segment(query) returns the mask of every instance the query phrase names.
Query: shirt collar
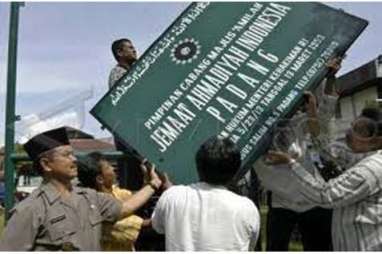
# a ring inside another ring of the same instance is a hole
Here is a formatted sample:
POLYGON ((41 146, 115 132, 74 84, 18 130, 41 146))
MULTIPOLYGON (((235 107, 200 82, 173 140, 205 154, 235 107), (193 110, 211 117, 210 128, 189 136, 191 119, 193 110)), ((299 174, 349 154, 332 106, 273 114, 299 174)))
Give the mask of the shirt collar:
POLYGON ((227 187, 223 185, 216 185, 210 184, 206 182, 198 182, 194 185, 200 186, 201 188, 212 189, 222 189, 227 190, 227 187))
POLYGON ((52 204, 60 198, 60 194, 52 183, 48 182, 43 182, 41 186, 41 190, 45 195, 47 198, 49 203, 52 204))
POLYGON ((73 187, 73 191, 78 194, 82 194, 86 193, 86 192, 85 188, 74 186, 73 187))
POLYGON ((122 65, 118 63, 116 66, 122 68, 126 70, 129 70, 130 68, 126 66, 122 65))
MULTIPOLYGON (((60 197, 60 193, 59 193, 54 185, 50 182, 43 182, 40 189, 44 193, 47 198, 49 203, 52 204, 57 201, 60 197)), ((80 194, 82 194, 86 193, 86 190, 84 188, 76 187, 78 186, 73 186, 73 192, 80 194)))

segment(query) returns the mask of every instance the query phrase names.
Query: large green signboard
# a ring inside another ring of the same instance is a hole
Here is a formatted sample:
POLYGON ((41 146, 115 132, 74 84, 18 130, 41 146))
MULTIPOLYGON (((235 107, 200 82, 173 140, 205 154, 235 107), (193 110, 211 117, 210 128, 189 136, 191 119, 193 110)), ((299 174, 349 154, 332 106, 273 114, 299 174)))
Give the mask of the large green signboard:
POLYGON ((211 135, 229 136, 240 148, 244 163, 240 174, 245 173, 245 169, 258 158, 267 146, 267 136, 275 122, 291 111, 301 99, 303 91, 314 87, 326 74, 325 61, 334 56, 343 55, 367 25, 366 21, 319 3, 287 2, 272 3, 268 2, 204 2, 191 4, 145 53, 128 73, 97 104, 91 112, 104 126, 170 175, 177 183, 188 183, 197 179, 194 161, 195 154, 199 146, 211 135))

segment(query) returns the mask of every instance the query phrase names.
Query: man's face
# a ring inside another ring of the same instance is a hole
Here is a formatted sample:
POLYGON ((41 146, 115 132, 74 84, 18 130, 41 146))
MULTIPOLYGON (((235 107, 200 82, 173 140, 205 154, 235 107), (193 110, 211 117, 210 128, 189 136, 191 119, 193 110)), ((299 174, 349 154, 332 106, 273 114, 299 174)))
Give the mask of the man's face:
POLYGON ((127 62, 131 62, 131 63, 137 60, 137 54, 136 50, 131 42, 124 41, 126 42, 123 42, 122 46, 118 51, 118 55, 120 60, 123 60, 127 62))
POLYGON ((111 188, 114 183, 116 178, 115 169, 108 161, 103 160, 103 161, 99 162, 101 163, 101 172, 103 180, 103 183, 104 187, 109 188, 111 188))
POLYGON ((69 145, 60 146, 55 148, 52 154, 46 161, 47 166, 44 170, 50 173, 53 178, 69 180, 74 179, 77 175, 77 161, 74 155, 72 147, 69 145))
POLYGON ((370 126, 371 122, 371 120, 364 118, 357 118, 352 124, 350 129, 347 131, 346 136, 346 142, 349 148, 351 148, 353 152, 358 153, 368 152, 373 150, 374 148, 373 143, 375 136, 372 134, 376 133, 370 133, 370 128, 367 126, 370 126))

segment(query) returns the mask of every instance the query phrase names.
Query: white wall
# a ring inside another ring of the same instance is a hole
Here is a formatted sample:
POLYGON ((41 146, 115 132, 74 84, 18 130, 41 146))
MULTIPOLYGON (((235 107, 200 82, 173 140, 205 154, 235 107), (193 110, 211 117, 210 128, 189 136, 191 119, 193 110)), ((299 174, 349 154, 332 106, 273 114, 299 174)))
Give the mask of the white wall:
POLYGON ((377 86, 374 86, 355 93, 353 95, 344 97, 340 99, 341 115, 343 117, 333 120, 332 127, 333 133, 337 139, 340 138, 344 138, 345 132, 347 128, 349 128, 350 124, 354 119, 354 118, 360 114, 362 110, 365 106, 367 101, 369 101, 377 99, 377 86), (354 110, 354 106, 355 108, 355 113, 354 110))

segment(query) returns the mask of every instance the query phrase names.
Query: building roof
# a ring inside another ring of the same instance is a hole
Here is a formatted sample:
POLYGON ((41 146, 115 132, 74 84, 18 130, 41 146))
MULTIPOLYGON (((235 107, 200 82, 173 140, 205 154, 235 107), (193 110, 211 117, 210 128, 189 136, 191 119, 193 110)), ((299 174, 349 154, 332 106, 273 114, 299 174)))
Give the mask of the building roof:
POLYGON ((341 92, 341 97, 350 95, 354 93, 367 88, 371 86, 376 86, 374 85, 382 84, 382 55, 379 55, 378 57, 367 63, 343 75, 338 78, 337 83, 338 88, 341 92))
POLYGON ((102 152, 109 151, 115 151, 115 147, 113 142, 107 142, 106 139, 94 139, 94 136, 91 135, 80 130, 70 127, 65 127, 67 131, 69 140, 74 150, 82 152, 89 152, 98 151, 102 152))
POLYGON ((65 126, 67 134, 69 139, 94 139, 94 136, 93 136, 78 129, 73 128, 68 126, 65 126))
POLYGON ((103 152, 108 151, 112 151, 116 150, 114 144, 95 139, 70 139, 70 142, 74 150, 84 152, 89 152, 98 151, 103 152))

